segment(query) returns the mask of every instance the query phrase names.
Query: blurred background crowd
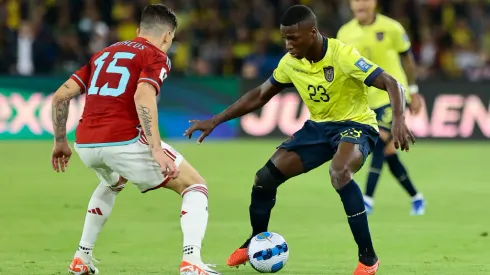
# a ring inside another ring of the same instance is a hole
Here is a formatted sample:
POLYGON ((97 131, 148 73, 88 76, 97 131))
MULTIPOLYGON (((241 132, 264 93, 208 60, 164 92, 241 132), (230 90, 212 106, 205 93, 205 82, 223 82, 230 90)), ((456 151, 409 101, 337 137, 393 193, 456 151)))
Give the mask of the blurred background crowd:
MULTIPOLYGON (((262 77, 270 74, 284 52, 284 44, 278 31, 280 16, 291 5, 299 3, 309 5, 317 15, 321 32, 325 35, 335 37, 337 30, 352 17, 347 0, 119 0, 0 0, 0 74, 38 75, 42 74, 71 73, 88 60, 92 54, 116 41, 134 38, 140 14, 145 5, 152 3, 162 3, 176 10, 180 24, 170 54, 173 66, 172 74, 199 75, 240 75, 246 78, 262 77)), ((421 76, 467 77, 471 79, 490 78, 490 0, 378 0, 379 11, 401 22, 412 39, 413 51, 418 62, 421 76)))

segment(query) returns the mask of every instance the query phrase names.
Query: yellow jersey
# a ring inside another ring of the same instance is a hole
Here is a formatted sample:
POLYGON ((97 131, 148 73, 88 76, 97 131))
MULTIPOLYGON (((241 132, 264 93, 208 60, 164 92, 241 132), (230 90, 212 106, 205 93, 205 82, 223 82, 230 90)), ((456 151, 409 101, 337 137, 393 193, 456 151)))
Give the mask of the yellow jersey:
POLYGON ((347 45, 336 39, 330 39, 324 38, 323 58, 314 64, 305 58, 301 59, 294 58, 288 53, 281 59, 270 80, 275 85, 295 87, 310 112, 310 119, 315 122, 327 122, 352 121, 368 125, 378 130, 375 113, 368 107, 368 87, 377 76, 383 72, 381 68, 363 56, 351 45, 347 45))
MULTIPOLYGON (((359 50, 361 54, 374 62, 380 66, 406 88, 408 87, 407 78, 402 66, 400 58, 400 54, 408 51, 411 47, 410 41, 402 25, 395 20, 383 15, 378 14, 373 24, 364 26, 359 24, 357 20, 353 19, 341 27, 336 38, 347 44, 351 44, 359 50)), ((369 100, 369 105, 373 110, 391 103, 387 91, 380 90, 374 87, 370 87, 368 96, 369 100)), ((410 95, 406 92, 407 100, 410 103, 410 95)))

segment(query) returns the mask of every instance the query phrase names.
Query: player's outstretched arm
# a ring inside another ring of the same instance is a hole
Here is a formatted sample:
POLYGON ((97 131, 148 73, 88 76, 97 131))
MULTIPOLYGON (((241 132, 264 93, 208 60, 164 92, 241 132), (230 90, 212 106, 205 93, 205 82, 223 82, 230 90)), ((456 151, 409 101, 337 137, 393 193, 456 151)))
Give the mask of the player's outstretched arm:
POLYGON ((371 85, 377 88, 387 91, 389 95, 392 108, 393 116, 393 122, 392 133, 394 138, 395 146, 397 149, 401 147, 402 150, 409 151, 409 144, 408 139, 410 139, 413 145, 415 141, 413 134, 409 130, 405 123, 404 111, 405 101, 405 94, 404 90, 400 84, 390 75, 385 72, 381 72, 373 81, 371 85))
POLYGON ((185 131, 184 136, 192 137, 193 132, 200 130, 202 133, 197 142, 200 143, 210 134, 217 125, 232 119, 245 115, 262 107, 273 97, 283 90, 283 87, 274 85, 268 80, 256 88, 249 91, 233 104, 227 108, 227 109, 210 119, 202 121, 196 120, 191 121, 193 124, 185 131))
POLYGON ((267 80, 259 86, 249 91, 244 95, 237 101, 225 110, 219 114, 212 118, 217 125, 232 119, 242 116, 258 109, 262 107, 273 97, 283 90, 283 88, 278 86, 273 85, 269 80, 267 80))
POLYGON ((164 152, 161 145, 161 141, 158 123, 158 115, 156 97, 157 93, 154 86, 146 82, 140 82, 138 85, 134 96, 135 104, 141 126, 147 139, 152 152, 153 157, 163 171, 161 172, 172 178, 177 178, 179 171, 175 164, 164 152))
POLYGON ((69 79, 54 93, 52 100, 52 119, 54 138, 55 143, 52 154, 51 162, 53 169, 57 172, 61 171, 64 172, 67 166, 72 153, 67 141, 66 132, 66 125, 69 113, 69 107, 71 99, 81 94, 81 88, 73 79, 69 79))

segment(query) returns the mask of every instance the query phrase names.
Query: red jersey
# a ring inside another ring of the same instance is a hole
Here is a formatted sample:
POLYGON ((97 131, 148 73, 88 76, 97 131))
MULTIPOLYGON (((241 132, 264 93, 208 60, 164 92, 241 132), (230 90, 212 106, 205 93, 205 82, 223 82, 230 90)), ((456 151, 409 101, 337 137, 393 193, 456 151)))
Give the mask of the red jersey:
POLYGON ((141 131, 139 120, 134 101, 134 97, 138 83, 146 82, 154 86, 158 94, 162 83, 170 72, 171 64, 168 56, 144 38, 137 38, 130 41, 118 42, 104 49, 93 56, 88 64, 79 69, 70 77, 81 87, 82 93, 86 93, 86 101, 83 113, 76 131, 76 142, 78 147, 93 147, 129 144, 138 139, 141 131))

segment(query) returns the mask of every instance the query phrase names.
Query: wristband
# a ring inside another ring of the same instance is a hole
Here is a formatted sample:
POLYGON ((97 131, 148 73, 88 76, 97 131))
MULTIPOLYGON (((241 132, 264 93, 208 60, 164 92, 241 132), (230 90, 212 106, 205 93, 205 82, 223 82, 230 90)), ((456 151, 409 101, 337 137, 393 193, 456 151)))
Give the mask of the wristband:
POLYGON ((418 85, 414 84, 415 85, 410 85, 409 84, 408 89, 410 93, 411 94, 415 94, 419 93, 419 89, 418 85))

